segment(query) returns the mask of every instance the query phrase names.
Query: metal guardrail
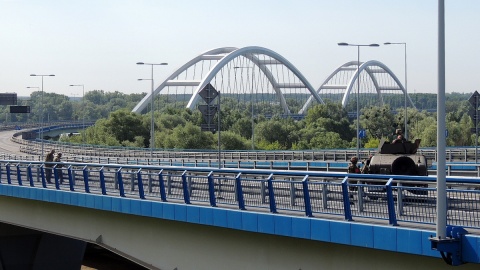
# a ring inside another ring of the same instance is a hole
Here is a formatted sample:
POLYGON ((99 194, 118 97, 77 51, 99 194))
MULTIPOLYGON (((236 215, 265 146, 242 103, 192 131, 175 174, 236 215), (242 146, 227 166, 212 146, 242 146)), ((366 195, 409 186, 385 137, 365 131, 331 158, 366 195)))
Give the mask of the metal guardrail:
MULTIPOLYGON (((62 148, 73 154, 80 154, 88 156, 131 157, 140 157, 138 158, 151 157, 157 159, 188 159, 193 160, 197 159, 244 160, 275 160, 294 161, 298 160, 311 161, 348 161, 351 157, 356 155, 356 149, 335 149, 292 151, 221 151, 219 156, 218 150, 192 150, 184 149, 180 150, 172 149, 157 149, 152 152, 148 149, 142 148, 111 147, 105 146, 73 144, 48 141, 43 142, 48 143, 50 148, 62 148)), ((476 161, 479 157, 474 147, 469 147, 455 148, 447 148, 444 158, 449 162, 465 162, 476 161)), ((16 143, 22 144, 21 151, 28 154, 37 155, 40 153, 39 146, 41 140, 23 140, 19 137, 24 130, 13 134, 12 141, 16 143)), ((422 155, 426 156, 427 160, 431 162, 437 162, 438 154, 435 148, 420 148, 417 152, 422 155)), ((82 123, 53 123, 44 129, 47 131, 53 129, 57 130, 75 127, 82 127, 82 123)), ((361 149, 359 159, 362 160, 377 152, 377 149, 361 149)), ((14 129, 9 125, 5 130, 9 128, 14 129)), ((30 130, 38 130, 38 127, 32 129, 30 130)), ((88 125, 94 124, 89 122, 88 125)))
MULTIPOLYGON (((364 220, 383 220, 392 225, 403 225, 415 223, 434 224, 436 217, 436 190, 432 187, 437 179, 432 177, 354 174, 275 170, 225 169, 136 165, 100 164, 64 162, 62 168, 57 168, 58 163, 53 163, 53 184, 47 183, 45 166, 44 162, 9 160, 0 161, 0 181, 2 185, 16 185, 67 191, 99 194, 122 197, 224 207, 234 207, 242 210, 271 212, 312 217, 327 216, 350 220, 360 218, 364 220), (60 180, 64 175, 64 183, 60 180)), ((457 178, 447 177, 448 224, 472 228, 480 228, 480 180, 471 178, 457 178)))

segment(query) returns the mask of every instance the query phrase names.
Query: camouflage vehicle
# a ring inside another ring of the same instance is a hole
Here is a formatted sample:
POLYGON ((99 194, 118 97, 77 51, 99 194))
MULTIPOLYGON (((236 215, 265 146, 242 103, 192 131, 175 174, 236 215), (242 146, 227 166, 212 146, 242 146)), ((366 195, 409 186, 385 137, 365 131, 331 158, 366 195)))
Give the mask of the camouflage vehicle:
POLYGON ((369 173, 376 174, 412 175, 423 176, 428 176, 427 160, 424 155, 417 154, 417 150, 420 144, 420 140, 418 139, 413 143, 408 141, 401 143, 385 143, 383 139, 380 144, 378 153, 372 156, 369 165, 369 173))

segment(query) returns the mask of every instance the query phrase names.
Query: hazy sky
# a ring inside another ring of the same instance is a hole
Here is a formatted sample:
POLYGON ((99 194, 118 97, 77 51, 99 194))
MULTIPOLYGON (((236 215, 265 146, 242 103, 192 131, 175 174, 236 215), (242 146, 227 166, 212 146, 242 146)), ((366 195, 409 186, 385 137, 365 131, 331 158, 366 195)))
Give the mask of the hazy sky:
MULTIPOLYGON (((356 47, 338 47, 338 41, 361 44, 380 43, 380 48, 361 48, 361 61, 376 60, 383 62, 404 82, 404 46, 383 46, 383 42, 407 42, 408 91, 437 93, 438 0, 432 0, 216 0, 80 0, 0 0, 0 92, 15 92, 22 96, 29 95, 32 90, 26 86, 41 86, 41 78, 28 76, 33 73, 57 75, 44 78, 44 91, 80 97, 82 88, 69 87, 70 84, 85 84, 85 91, 95 90, 118 91, 129 94, 150 91, 150 84, 136 80, 150 77, 150 67, 135 65, 140 61, 153 63, 166 62, 170 65, 155 68, 155 81, 159 83, 184 63, 203 52, 214 48, 256 46, 266 47, 282 55, 300 70, 316 89, 323 80, 341 64, 357 58, 356 47)), ((480 16, 480 0, 446 0, 446 92, 472 92, 480 89, 480 16)))

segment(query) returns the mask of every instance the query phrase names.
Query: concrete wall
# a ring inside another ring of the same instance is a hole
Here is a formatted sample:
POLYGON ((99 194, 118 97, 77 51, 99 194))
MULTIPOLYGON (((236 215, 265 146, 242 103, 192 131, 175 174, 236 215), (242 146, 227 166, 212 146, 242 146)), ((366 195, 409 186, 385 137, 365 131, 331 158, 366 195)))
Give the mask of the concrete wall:
MULTIPOLYGON (((291 270, 326 269, 452 269, 442 259, 345 245, 258 233, 218 227, 113 212, 5 196, 0 196, 0 221, 84 240, 99 243, 115 252, 132 257, 153 269, 174 269, 183 270, 194 269, 198 270, 205 269, 287 269, 291 270)), ((458 269, 478 269, 478 264, 469 264, 458 267, 458 269)))

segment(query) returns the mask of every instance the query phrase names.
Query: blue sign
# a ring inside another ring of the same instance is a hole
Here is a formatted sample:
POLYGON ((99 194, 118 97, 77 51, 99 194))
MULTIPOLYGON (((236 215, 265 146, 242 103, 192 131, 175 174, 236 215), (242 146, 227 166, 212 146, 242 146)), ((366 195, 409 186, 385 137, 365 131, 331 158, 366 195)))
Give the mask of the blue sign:
POLYGON ((359 130, 359 138, 363 139, 367 137, 366 134, 366 130, 362 129, 363 130, 359 130))

